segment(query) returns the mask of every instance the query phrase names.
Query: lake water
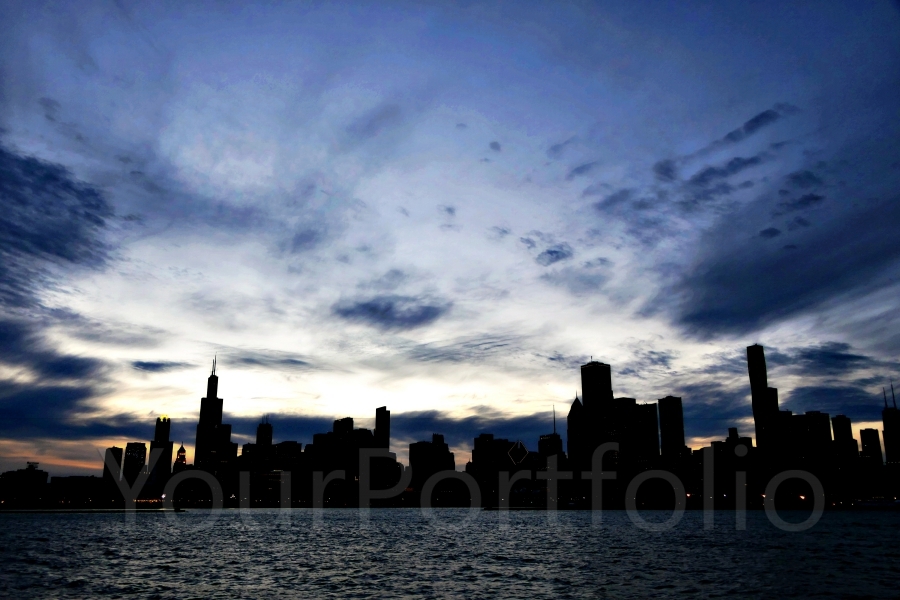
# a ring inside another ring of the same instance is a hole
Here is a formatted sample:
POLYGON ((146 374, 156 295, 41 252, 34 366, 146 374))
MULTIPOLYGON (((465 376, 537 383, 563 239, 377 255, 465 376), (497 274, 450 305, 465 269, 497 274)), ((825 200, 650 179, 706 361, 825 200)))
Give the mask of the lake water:
MULTIPOLYGON (((675 528, 650 532, 635 526, 624 512, 605 511, 598 525, 590 512, 470 512, 463 509, 437 510, 428 517, 413 509, 294 511, 224 511, 216 517, 199 510, 175 514, 0 514, 0 598, 285 598, 289 597, 390 598, 413 597, 507 598, 826 597, 899 597, 900 589, 900 515, 896 512, 829 512, 808 531, 791 533, 772 526, 763 512, 748 512, 746 530, 734 530, 734 513, 715 513, 715 527, 705 530, 702 512, 687 512, 675 528)), ((647 514, 647 520, 668 518, 668 514, 647 514)))

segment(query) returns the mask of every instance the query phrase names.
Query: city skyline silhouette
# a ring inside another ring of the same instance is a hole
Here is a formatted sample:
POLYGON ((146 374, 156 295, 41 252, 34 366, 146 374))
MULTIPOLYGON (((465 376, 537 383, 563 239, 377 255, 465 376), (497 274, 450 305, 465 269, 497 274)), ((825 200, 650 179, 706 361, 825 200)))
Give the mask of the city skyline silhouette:
POLYGON ((850 417, 813 410, 799 415, 779 407, 777 388, 769 385, 764 346, 755 344, 746 348, 748 378, 751 390, 755 436, 741 436, 737 427, 729 427, 726 438, 701 449, 685 445, 683 398, 668 395, 654 403, 639 403, 633 398, 614 396, 612 366, 593 360, 581 366, 581 398, 576 395, 568 412, 564 437, 557 433, 554 406, 552 431, 541 435, 530 451, 522 439, 503 439, 486 430, 475 437, 470 459, 460 471, 442 432, 434 432, 431 439, 410 443, 406 466, 391 451, 391 414, 387 407, 376 408, 375 429, 355 428, 352 417, 335 419, 331 431, 313 434, 311 441, 276 440, 270 415, 263 416, 256 429, 256 441, 239 446, 232 439, 232 425, 224 422, 216 358, 212 364, 196 427, 195 461, 188 464, 183 442, 174 456, 168 417, 157 418, 149 456, 144 442, 129 442, 125 448, 108 447, 103 456, 103 477, 55 477, 51 480, 31 461, 26 468, 0 474, 0 498, 4 508, 115 508, 208 507, 210 502, 246 507, 305 506, 321 507, 416 506, 435 503, 439 506, 481 505, 486 508, 576 509, 623 508, 630 502, 645 508, 762 508, 785 478, 795 480, 782 486, 782 506, 844 508, 895 503, 900 491, 900 415, 891 381, 891 406, 884 389, 883 429, 861 428, 859 441, 853 438, 850 417), (607 472, 606 490, 591 473, 607 472))

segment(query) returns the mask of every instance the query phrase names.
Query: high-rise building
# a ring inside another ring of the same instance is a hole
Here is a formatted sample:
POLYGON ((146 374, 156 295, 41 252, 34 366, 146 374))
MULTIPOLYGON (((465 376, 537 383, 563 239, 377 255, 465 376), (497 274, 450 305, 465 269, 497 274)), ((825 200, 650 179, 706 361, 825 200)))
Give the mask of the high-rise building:
POLYGON ((883 459, 881 445, 878 430, 873 428, 860 430, 862 446, 861 457, 866 463, 881 465, 883 464, 883 459))
POLYGON ((231 441, 231 424, 222 424, 223 410, 223 399, 217 397, 218 385, 218 378, 216 374, 216 362, 214 359, 211 374, 208 379, 207 394, 201 401, 200 417, 197 427, 195 450, 195 467, 213 473, 228 468, 237 456, 237 444, 231 441))
POLYGON ((667 396, 658 400, 659 419, 660 423, 661 453, 663 460, 670 464, 679 462, 685 450, 685 441, 682 399, 679 397, 667 396))
POLYGON ((589 407, 613 399, 613 393, 611 383, 611 369, 610 365, 594 361, 581 366, 582 394, 582 400, 585 407, 589 407))
POLYGON ((893 407, 888 407, 886 395, 885 396, 885 406, 882 413, 883 425, 883 438, 884 444, 885 462, 890 463, 900 463, 900 410, 897 409, 894 393, 893 383, 891 381, 892 399, 893 407))
POLYGON ((842 462, 853 461, 859 457, 859 446, 857 441, 852 434, 851 420, 846 415, 837 415, 831 418, 833 434, 833 441, 836 458, 842 462))
POLYGON ((187 468, 186 457, 186 452, 182 442, 177 452, 175 462, 173 466, 172 473, 174 474, 183 471, 187 468))
POLYGON ((631 436, 635 464, 642 468, 648 468, 654 465, 659 456, 660 450, 658 427, 657 403, 649 404, 636 404, 633 409, 631 436))
POLYGON ((158 458, 150 470, 150 475, 147 483, 149 494, 158 495, 162 492, 171 475, 173 442, 169 440, 171 421, 167 416, 157 417, 154 438, 150 444, 150 461, 158 453, 158 458))
MULTIPOLYGON (((562 439, 558 434, 556 430, 556 423, 555 406, 553 412, 553 432, 550 434, 540 435, 538 445, 538 453, 544 459, 554 456, 558 456, 564 459, 565 457, 563 447, 562 439)), ((562 466, 558 460, 557 467, 561 468, 562 466)))
POLYGON ((380 448, 389 449, 390 443, 390 411, 385 407, 380 407, 376 409, 375 429, 374 434, 376 446, 380 448))
POLYGON ((112 485, 113 489, 117 489, 117 484, 115 483, 121 479, 121 473, 123 458, 123 449, 115 446, 106 449, 104 458, 103 477, 104 482, 112 485), (111 470, 110 465, 113 465, 113 470, 111 470))
POLYGON ((257 426, 256 441, 257 450, 261 450, 272 446, 273 440, 273 426, 268 421, 268 417, 264 417, 262 422, 257 426))
POLYGON ((130 442, 126 444, 122 473, 122 477, 128 482, 129 486, 133 485, 137 478, 146 465, 146 457, 147 447, 145 443, 139 442, 130 442))
POLYGON ((777 390, 768 386, 766 361, 763 346, 756 344, 747 347, 747 355, 748 371, 751 388, 752 408, 756 432, 756 446, 763 450, 773 450, 777 444, 777 415, 778 411, 777 390))

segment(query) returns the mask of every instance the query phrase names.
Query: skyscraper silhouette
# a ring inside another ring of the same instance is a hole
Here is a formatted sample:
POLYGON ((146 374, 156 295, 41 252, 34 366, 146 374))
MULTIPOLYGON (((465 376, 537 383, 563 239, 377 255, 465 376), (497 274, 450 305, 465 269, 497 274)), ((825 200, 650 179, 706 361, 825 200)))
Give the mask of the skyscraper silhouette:
POLYGON ((685 447, 684 422, 682 401, 681 397, 667 396, 658 400, 659 419, 661 444, 661 456, 670 465, 676 464, 681 460, 685 447))
POLYGON ((862 446, 861 456, 868 464, 883 465, 883 460, 882 452, 878 430, 873 428, 869 428, 860 430, 862 446))
POLYGON ((145 467, 147 447, 145 443, 141 442, 130 442, 126 444, 122 473, 122 477, 127 481, 129 485, 133 485, 138 476, 145 467))
POLYGON ((778 410, 777 389, 768 387, 767 376, 767 368, 763 346, 756 344, 747 347, 747 356, 748 370, 751 388, 752 408, 756 432, 756 439, 757 447, 764 451, 774 451, 777 444, 778 416, 778 410))
POLYGON ((169 439, 171 422, 168 417, 164 416, 156 419, 154 438, 150 443, 150 456, 152 461, 155 452, 159 452, 159 457, 151 470, 147 485, 149 493, 155 496, 161 493, 171 474, 173 443, 169 439))
POLYGON ((374 434, 376 447, 388 449, 390 444, 390 411, 385 407, 380 407, 376 409, 375 428, 374 434))
POLYGON ((891 381, 892 399, 893 406, 889 407, 885 392, 885 406, 882 412, 883 426, 883 435, 885 459, 885 463, 900 463, 900 410, 897 409, 894 393, 893 383, 891 381))
POLYGON ((235 458, 237 453, 237 444, 231 442, 231 425, 222 423, 223 413, 223 399, 217 397, 218 385, 218 378, 216 374, 216 361, 214 358, 211 374, 208 379, 207 394, 201 401, 200 415, 197 427, 195 450, 195 467, 213 473, 227 467, 235 458))

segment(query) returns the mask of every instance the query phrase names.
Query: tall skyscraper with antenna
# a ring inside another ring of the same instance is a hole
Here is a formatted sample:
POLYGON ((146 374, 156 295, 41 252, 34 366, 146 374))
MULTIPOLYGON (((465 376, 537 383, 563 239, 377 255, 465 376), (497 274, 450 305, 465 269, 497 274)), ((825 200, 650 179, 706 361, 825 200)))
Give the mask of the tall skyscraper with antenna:
POLYGON ((886 463, 900 463, 900 411, 897 407, 893 384, 891 380, 892 400, 893 406, 889 407, 885 391, 884 398, 885 405, 882 413, 883 425, 883 439, 886 463))
POLYGON ((218 397, 218 377, 216 373, 216 359, 214 358, 211 374, 208 379, 206 396, 201 399, 200 417, 197 427, 195 450, 195 467, 211 473, 215 473, 227 468, 236 457, 237 453, 237 444, 231 442, 231 424, 222 424, 223 412, 223 399, 218 397))

